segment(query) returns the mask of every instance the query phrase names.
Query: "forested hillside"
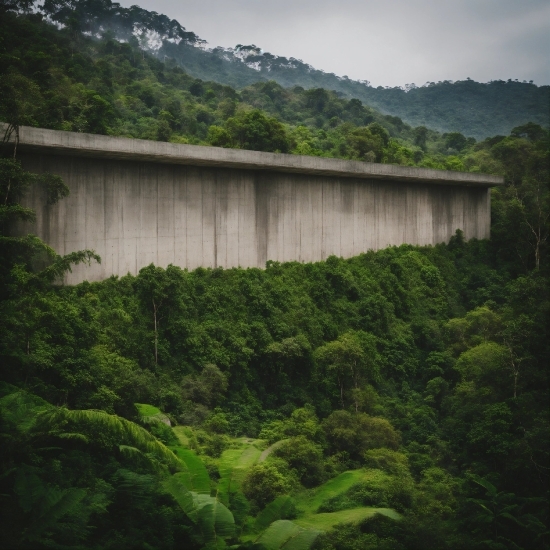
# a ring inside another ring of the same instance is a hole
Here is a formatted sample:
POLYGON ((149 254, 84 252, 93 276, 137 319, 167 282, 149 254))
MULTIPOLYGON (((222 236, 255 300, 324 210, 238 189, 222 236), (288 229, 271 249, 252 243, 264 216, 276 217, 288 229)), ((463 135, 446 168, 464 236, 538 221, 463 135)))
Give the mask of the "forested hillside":
POLYGON ((347 99, 355 98, 387 115, 398 116, 411 126, 427 126, 440 132, 459 132, 479 140, 497 134, 508 134, 513 127, 532 121, 544 126, 550 125, 550 86, 537 86, 532 83, 509 80, 480 83, 472 80, 432 82, 410 87, 373 87, 369 83, 356 81, 318 70, 299 60, 282 58, 265 53, 257 54, 253 50, 244 60, 229 58, 225 50, 218 49, 208 52, 186 43, 174 44, 166 42, 158 52, 158 57, 169 56, 188 73, 201 79, 214 81, 240 89, 257 82, 274 81, 286 88, 297 86, 307 89, 322 88, 334 91, 347 99))
MULTIPOLYGON (((426 83, 418 86, 409 83, 405 88, 372 87, 367 80, 354 81, 345 76, 325 73, 298 59, 281 57, 262 51, 255 46, 237 46, 233 48, 210 48, 197 36, 166 16, 144 10, 136 6, 127 9, 109 1, 70 0, 55 1, 47 0, 41 10, 52 20, 74 33, 81 32, 88 36, 98 37, 107 33, 121 41, 132 43, 163 61, 170 60, 191 76, 240 89, 259 82, 275 81, 285 88, 300 87, 306 89, 321 88, 334 91, 341 97, 348 99, 355 98, 384 114, 399 117, 410 126, 426 126, 440 132, 457 132, 480 140, 497 134, 506 135, 515 127, 530 121, 547 128, 550 124, 550 86, 537 86, 531 83, 508 80, 480 83, 470 80, 451 82, 426 83)), ((9 0, 14 5, 39 7, 38 3, 32 0, 9 0)), ((365 78, 368 78, 368 67, 364 67, 365 78)))
POLYGON ((59 30, 38 16, 0 12, 0 115, 13 139, 1 143, 0 176, 0 548, 117 549, 121 548, 383 550, 546 549, 550 547, 548 493, 550 446, 548 382, 550 312, 548 246, 550 208, 548 131, 532 122, 478 143, 459 133, 441 134, 422 126, 416 128, 325 89, 286 89, 274 82, 252 84, 240 91, 192 77, 173 64, 160 62, 131 42, 85 37, 76 24, 59 30), (492 191, 491 241, 465 241, 459 230, 450 242, 431 247, 404 246, 311 264, 268 262, 265 269, 198 269, 192 272, 149 265, 137 275, 68 287, 53 284, 75 263, 101 261, 92 250, 60 256, 34 236, 12 237, 12 224, 35 217, 22 201, 31 186, 40 186, 49 205, 71 192, 55 174, 30 175, 19 165, 15 143, 19 124, 154 139, 504 174, 506 186, 492 191))
MULTIPOLYGON (((411 127, 398 117, 386 116, 355 99, 347 100, 335 93, 320 88, 308 90, 298 87, 286 90, 273 81, 255 84, 238 92, 230 87, 193 78, 169 62, 163 63, 140 49, 138 43, 121 43, 108 36, 97 41, 67 27, 61 31, 44 21, 41 15, 19 16, 5 11, 0 24, 2 80, 0 84, 0 120, 54 129, 128 136, 137 138, 332 157, 467 171, 500 171, 486 152, 505 136, 478 143, 457 132, 440 134, 423 126, 411 127)), ((531 123, 514 129, 515 135, 534 135, 543 131, 531 123)))

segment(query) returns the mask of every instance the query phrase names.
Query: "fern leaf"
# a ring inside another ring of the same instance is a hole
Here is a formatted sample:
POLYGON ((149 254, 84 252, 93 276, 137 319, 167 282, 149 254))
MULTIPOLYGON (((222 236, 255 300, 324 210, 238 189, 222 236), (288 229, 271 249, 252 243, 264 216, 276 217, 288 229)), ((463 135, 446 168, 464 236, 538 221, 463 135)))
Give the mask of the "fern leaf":
POLYGON ((162 472, 162 468, 161 464, 152 454, 144 453, 135 447, 130 446, 126 445, 119 445, 119 450, 122 456, 126 457, 128 459, 133 463, 137 465, 141 465, 149 469, 159 473, 162 472))
POLYGON ((140 426, 123 418, 100 411, 94 410, 70 410, 63 408, 58 408, 52 411, 44 411, 40 416, 40 420, 43 425, 53 430, 64 427, 68 424, 73 424, 79 427, 82 432, 87 428, 96 431, 102 431, 119 440, 120 444, 132 446, 145 453, 150 453, 176 471, 181 467, 180 462, 172 451, 171 451, 146 430, 140 426))
MULTIPOLYGON (((79 504, 86 494, 86 490, 82 489, 73 488, 61 492, 53 498, 54 502, 50 504, 41 516, 35 518, 23 535, 23 539, 31 541, 38 539, 43 532, 52 528, 60 518, 76 508, 77 504, 79 504)), ((53 494, 53 489, 49 494, 53 494)))
POLYGON ((138 505, 145 503, 150 499, 157 486, 157 480, 151 475, 145 474, 141 474, 125 469, 120 469, 116 472, 115 481, 120 492, 124 493, 126 499, 138 505))
POLYGON ((79 441, 84 443, 88 443, 89 439, 84 435, 79 433, 58 433, 54 435, 59 438, 64 439, 79 441))
POLYGON ((18 430, 24 433, 29 431, 35 425, 37 417, 37 412, 50 410, 54 407, 42 399, 34 395, 21 390, 13 391, 9 385, 2 384, 1 391, 5 392, 12 391, 0 399, 0 410, 5 421, 16 426, 18 430))
POLYGON ((30 512, 43 497, 47 490, 46 487, 36 474, 26 467, 24 466, 17 469, 14 484, 14 491, 18 498, 20 507, 26 512, 30 512))

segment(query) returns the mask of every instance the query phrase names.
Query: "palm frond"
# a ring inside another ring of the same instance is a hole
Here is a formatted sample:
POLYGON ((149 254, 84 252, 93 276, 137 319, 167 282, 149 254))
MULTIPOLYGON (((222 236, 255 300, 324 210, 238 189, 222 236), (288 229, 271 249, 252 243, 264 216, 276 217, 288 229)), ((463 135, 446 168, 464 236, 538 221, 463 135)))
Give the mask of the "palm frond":
POLYGON ((71 424, 77 426, 84 432, 88 429, 94 432, 107 433, 122 445, 133 446, 143 453, 149 453, 172 469, 177 471, 181 466, 180 460, 168 448, 142 427, 126 419, 97 410, 71 410, 64 408, 58 408, 50 411, 44 411, 40 416, 40 422, 51 430, 63 428, 63 432, 67 432, 66 426, 71 424))
POLYGON ((480 476, 473 474, 469 474, 468 477, 474 482, 487 490, 487 495, 492 497, 496 496, 497 492, 496 487, 490 482, 486 479, 480 477, 480 476))

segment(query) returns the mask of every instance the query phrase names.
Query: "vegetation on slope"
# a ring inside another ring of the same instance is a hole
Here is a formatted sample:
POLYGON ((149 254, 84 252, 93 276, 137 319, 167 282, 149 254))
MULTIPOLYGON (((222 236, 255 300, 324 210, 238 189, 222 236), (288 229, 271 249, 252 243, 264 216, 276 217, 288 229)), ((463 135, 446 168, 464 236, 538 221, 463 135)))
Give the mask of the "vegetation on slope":
POLYGON ((532 121, 547 127, 550 122, 548 105, 550 98, 550 86, 537 86, 531 82, 507 81, 476 82, 470 79, 459 81, 428 82, 419 86, 413 84, 406 87, 373 87, 367 82, 360 82, 318 70, 299 60, 280 58, 266 54, 247 56, 246 63, 259 65, 259 70, 236 60, 226 60, 227 54, 222 50, 215 50, 211 53, 182 42, 178 45, 166 42, 157 54, 161 59, 166 56, 172 59, 189 74, 197 78, 213 81, 240 89, 262 82, 274 81, 284 88, 300 87, 306 89, 321 88, 334 91, 341 97, 348 99, 355 98, 384 114, 399 117, 410 126, 426 126, 440 132, 457 132, 481 140, 496 134, 508 134, 513 127, 532 121))
MULTIPOLYGON (((423 126, 411 127, 395 116, 385 116, 355 99, 345 99, 335 92, 322 89, 284 88, 274 82, 257 83, 238 92, 228 86, 194 79, 168 60, 165 64, 141 50, 137 39, 121 44, 108 34, 102 39, 91 39, 69 26, 61 31, 45 22, 39 14, 26 16, 4 11, 0 24, 1 72, 0 119, 35 126, 72 131, 120 135, 137 138, 272 151, 468 171, 498 171, 499 166, 486 161, 486 152, 496 144, 494 139, 476 144, 474 139, 455 132, 442 135, 423 126)), ((521 134, 528 125, 515 130, 521 134)))
POLYGON ((486 542, 508 548, 547 548, 546 463, 548 459, 548 317, 547 258, 548 206, 546 142, 528 136, 500 139, 485 155, 506 170, 508 186, 494 193, 493 241, 464 241, 459 231, 449 244, 427 247, 404 246, 313 264, 267 262, 266 270, 145 268, 137 275, 68 287, 50 285, 72 262, 95 259, 89 251, 60 258, 36 239, 10 237, 12 220, 31 216, 18 202, 28 185, 45 183, 23 172, 13 158, 2 158, 0 178, 4 202, 2 232, 1 379, 13 385, 4 387, 2 405, 2 529, 6 546, 118 548, 146 544, 159 548, 262 544, 269 549, 292 539, 305 548, 379 548, 384 540, 388 548, 483 548, 486 542), (158 308, 156 329, 150 304, 153 296, 158 308), (46 253, 52 258, 49 267, 35 260, 46 253))
MULTIPOLYGON (((205 51, 203 41, 193 33, 186 31, 176 20, 137 7, 124 8, 110 0, 57 0, 45 2, 40 11, 75 35, 82 33, 96 37, 106 34, 150 52, 160 60, 173 63, 195 78, 241 89, 260 82, 275 81, 284 88, 323 89, 335 91, 339 96, 348 99, 355 98, 384 114, 400 117, 410 126, 426 126, 441 132, 458 132, 480 140, 498 134, 506 135, 515 127, 531 121, 546 128, 550 123, 550 86, 535 86, 532 82, 495 81, 484 84, 469 79, 457 82, 431 82, 421 86, 407 85, 406 89, 373 87, 366 81, 359 82, 317 70, 300 60, 275 56, 254 46, 238 46, 235 50, 219 48, 205 51)), ((33 5, 36 11, 40 8, 34 0, 10 0, 7 4, 22 9, 33 5)))
POLYGON ((2 115, 14 131, 22 124, 199 142, 227 140, 223 145, 258 147, 260 137, 267 150, 287 145, 290 151, 318 154, 390 161, 390 151, 401 151, 400 161, 457 166, 505 174, 506 187, 493 191, 492 241, 464 241, 461 233, 434 247, 404 246, 311 264, 267 262, 266 270, 145 268, 137 275, 66 287, 51 284, 74 263, 99 260, 92 250, 60 256, 34 236, 12 237, 12 223, 34 217, 20 202, 31 185, 43 186, 47 202, 62 200, 70 190, 54 175, 33 176, 22 170, 12 145, 3 147, 0 163, 0 436, 0 510, 1 548, 246 548, 387 549, 548 548, 548 364, 550 357, 548 274, 549 196, 548 132, 532 123, 476 145, 459 134, 444 137, 427 130, 409 128, 325 90, 285 90, 273 83, 258 84, 240 92, 194 79, 143 54, 139 49, 108 39, 93 41, 72 30, 58 31, 35 17, 2 13, 2 115), (230 102, 236 110, 205 123, 189 112, 217 113, 230 102), (173 120, 164 114, 175 97, 173 120), (183 130, 192 119, 195 130, 183 130))

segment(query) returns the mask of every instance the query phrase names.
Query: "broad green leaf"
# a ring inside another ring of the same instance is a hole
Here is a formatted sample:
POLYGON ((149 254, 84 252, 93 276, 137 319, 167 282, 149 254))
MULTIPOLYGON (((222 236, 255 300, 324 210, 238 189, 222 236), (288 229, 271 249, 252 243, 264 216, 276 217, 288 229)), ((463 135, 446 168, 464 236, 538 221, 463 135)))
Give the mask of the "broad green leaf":
POLYGON ((197 510, 193 494, 186 486, 184 480, 184 476, 178 473, 170 477, 163 482, 164 487, 175 499, 186 515, 195 523, 198 521, 197 510))
POLYGON ((288 513, 293 509, 294 505, 292 498, 286 494, 278 497, 264 508, 256 518, 255 527, 258 531, 262 531, 268 528, 269 525, 278 520, 288 517, 288 513))
POLYGON ((180 474, 175 474, 163 483, 166 490, 172 494, 186 515, 195 523, 199 526, 204 542, 210 544, 214 542, 219 538, 229 537, 234 534, 235 525, 232 513, 221 503, 216 498, 206 494, 201 494, 189 491, 184 483, 184 477, 180 474))
POLYGON ((288 520, 278 520, 271 524, 267 530, 256 540, 256 543, 263 545, 267 550, 289 549, 294 550, 306 550, 310 548, 314 541, 320 533, 320 531, 305 529, 288 520))
POLYGON ((187 476, 187 481, 188 489, 198 493, 206 494, 210 495, 211 482, 208 472, 201 459, 193 451, 178 446, 173 448, 175 455, 186 465, 187 471, 183 473, 187 476))
POLYGON ((206 495, 199 495, 202 499, 202 503, 198 509, 198 523, 201 529, 205 541, 210 542, 214 541, 219 537, 231 537, 234 533, 235 527, 233 515, 223 504, 213 497, 208 497, 208 502, 206 502, 206 495))

